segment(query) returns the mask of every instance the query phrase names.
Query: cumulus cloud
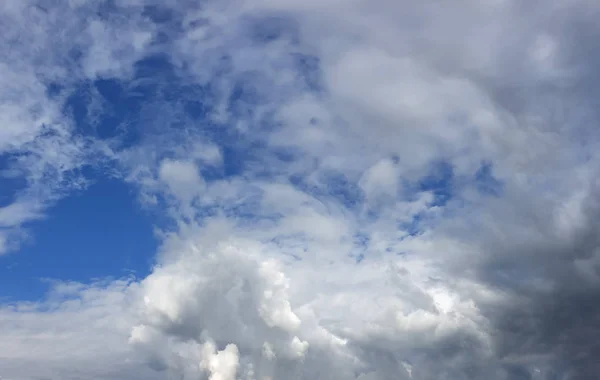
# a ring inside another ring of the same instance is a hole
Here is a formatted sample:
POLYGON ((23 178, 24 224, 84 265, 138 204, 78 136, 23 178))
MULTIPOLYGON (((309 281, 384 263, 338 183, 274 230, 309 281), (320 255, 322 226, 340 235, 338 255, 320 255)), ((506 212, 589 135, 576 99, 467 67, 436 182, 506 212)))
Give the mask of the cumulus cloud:
POLYGON ((75 1, 41 2, 6 1, 0 7, 3 32, 0 87, 0 181, 13 184, 7 202, 0 204, 0 254, 15 248, 26 235, 25 223, 42 218, 56 200, 86 185, 85 167, 128 181, 139 194, 140 204, 152 212, 162 243, 151 274, 144 278, 90 284, 57 283, 44 301, 1 306, 5 340, 0 345, 0 377, 14 379, 52 378, 288 379, 592 379, 600 368, 597 363, 600 313, 594 302, 600 293, 600 257, 597 238, 598 196, 596 49, 598 5, 588 1, 531 2, 462 0, 455 3, 392 1, 252 1, 162 2, 131 0, 93 4, 75 1), (109 84, 120 91, 118 101, 104 97, 101 86, 109 84), (85 112, 71 112, 74 96, 85 104, 85 112), (127 116, 107 118, 122 101, 127 116))
MULTIPOLYGON (((170 242, 184 249, 178 252, 178 260, 159 265, 151 276, 141 283, 144 294, 141 319, 143 323, 135 327, 130 340, 134 346, 140 346, 147 351, 155 351, 152 356, 157 360, 156 367, 199 375, 202 371, 210 373, 211 379, 234 379, 237 373, 252 373, 256 376, 267 376, 270 369, 269 362, 275 358, 294 362, 304 357, 310 344, 297 336, 301 322, 298 316, 292 311, 288 293, 289 282, 273 260, 261 259, 250 243, 228 241, 214 238, 213 227, 204 232, 197 231, 195 239, 170 242), (170 342, 177 350, 155 343, 162 340, 170 342)), ((173 255, 167 254, 164 259, 169 260, 173 255)))

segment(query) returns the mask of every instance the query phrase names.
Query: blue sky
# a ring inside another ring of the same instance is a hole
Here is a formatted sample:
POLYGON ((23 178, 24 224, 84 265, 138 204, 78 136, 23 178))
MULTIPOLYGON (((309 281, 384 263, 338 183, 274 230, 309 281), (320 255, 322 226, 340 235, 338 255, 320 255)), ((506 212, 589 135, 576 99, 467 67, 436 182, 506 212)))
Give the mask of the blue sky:
POLYGON ((498 1, 448 3, 377 0, 319 1, 224 0, 159 2, 155 0, 76 1, 4 0, 0 6, 0 197, 0 378, 14 380, 49 378, 96 380, 110 379, 295 380, 588 379, 598 374, 598 309, 592 301, 600 296, 598 177, 597 88, 597 5, 588 1, 561 1, 546 5, 498 1))
POLYGON ((38 300, 49 290, 49 280, 87 282, 93 279, 109 277, 121 278, 130 274, 140 277, 146 276, 151 269, 158 242, 154 235, 151 215, 138 207, 136 198, 131 188, 119 181, 98 176, 92 178, 94 182, 85 190, 61 200, 51 208, 43 220, 34 222, 28 225, 31 237, 25 241, 17 254, 8 255, 3 261, 2 273, 0 277, 2 293, 0 297, 15 300, 38 300))

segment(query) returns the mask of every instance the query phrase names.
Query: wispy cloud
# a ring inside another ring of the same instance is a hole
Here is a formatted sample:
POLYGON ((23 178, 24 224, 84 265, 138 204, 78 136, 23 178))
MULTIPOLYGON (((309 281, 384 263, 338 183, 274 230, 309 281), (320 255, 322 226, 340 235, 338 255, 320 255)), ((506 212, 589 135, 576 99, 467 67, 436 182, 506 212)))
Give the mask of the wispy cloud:
POLYGON ((0 254, 18 246, 18 238, 23 235, 23 225, 43 216, 44 209, 69 191, 85 187, 86 181, 80 171, 87 165, 93 164, 107 151, 102 143, 84 136, 69 116, 65 105, 73 86, 83 81, 92 80, 99 76, 124 77, 132 70, 132 64, 144 54, 143 50, 152 36, 151 26, 138 24, 125 13, 102 15, 102 9, 75 2, 48 4, 31 1, 6 1, 0 7, 0 18, 5 26, 0 45, 4 53, 0 61, 2 72, 0 99, 1 128, 0 133, 0 156, 3 160, 2 178, 22 178, 25 184, 20 188, 7 190, 12 201, 0 208, 2 230, 0 230, 0 254))

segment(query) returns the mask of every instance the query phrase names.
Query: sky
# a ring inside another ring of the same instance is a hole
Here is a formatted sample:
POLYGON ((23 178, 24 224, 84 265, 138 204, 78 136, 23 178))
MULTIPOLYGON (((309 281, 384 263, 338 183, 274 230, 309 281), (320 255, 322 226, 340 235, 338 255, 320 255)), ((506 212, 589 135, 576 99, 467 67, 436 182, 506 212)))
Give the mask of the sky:
POLYGON ((595 380, 600 372, 600 187, 599 68, 600 4, 589 0, 457 0, 453 2, 393 0, 2 0, 0 4, 0 380, 314 380, 595 380))

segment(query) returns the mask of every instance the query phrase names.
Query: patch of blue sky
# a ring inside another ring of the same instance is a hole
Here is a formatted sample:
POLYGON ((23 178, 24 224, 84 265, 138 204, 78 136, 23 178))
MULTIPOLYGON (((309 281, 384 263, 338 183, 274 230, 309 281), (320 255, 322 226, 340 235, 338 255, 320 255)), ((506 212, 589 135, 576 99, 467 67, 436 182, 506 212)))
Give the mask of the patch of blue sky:
POLYGON ((415 190, 421 192, 428 191, 432 192, 434 196, 434 200, 430 206, 444 206, 454 195, 454 180, 455 178, 453 169, 451 164, 443 161, 433 164, 428 174, 419 180, 415 190))
POLYGON ((479 192, 484 195, 493 196, 497 197, 501 195, 503 189, 503 185, 501 181, 494 177, 493 172, 493 165, 490 163, 483 163, 476 173, 474 178, 476 187, 479 192))
POLYGON ((174 24, 174 21, 178 19, 177 15, 171 8, 164 7, 159 4, 150 4, 144 6, 144 11, 143 9, 142 15, 146 17, 156 24, 174 24))
MULTIPOLYGON (((459 195, 457 191, 458 186, 473 185, 482 194, 488 196, 500 196, 502 189, 502 183, 493 174, 493 166, 489 163, 483 163, 472 178, 457 178, 454 174, 452 167, 449 163, 444 162, 440 162, 435 164, 429 174, 422 178, 416 186, 411 187, 415 196, 418 192, 427 191, 433 192, 434 197, 434 201, 428 206, 433 207, 442 207, 447 206, 450 201, 460 201, 459 195)), ((415 236, 423 233, 425 229, 431 228, 431 219, 427 217, 427 212, 414 215, 409 222, 405 222, 399 223, 398 228, 407 233, 407 236, 415 236)), ((453 207, 448 208, 444 208, 442 212, 448 214, 453 212, 453 207)), ((460 207, 461 202, 455 203, 454 207, 460 207)))
POLYGON ((399 230, 405 232, 407 237, 410 236, 415 236, 419 235, 424 232, 424 227, 425 219, 423 213, 419 213, 413 216, 409 222, 401 222, 398 226, 399 230))
POLYGON ((48 211, 48 216, 43 220, 30 223, 26 226, 31 233, 31 241, 24 243, 19 252, 3 257, 0 267, 0 298, 10 297, 21 300, 32 300, 41 298, 48 288, 48 283, 42 279, 86 282, 94 278, 115 277, 119 278, 133 274, 140 277, 146 276, 150 271, 157 245, 150 219, 136 204, 135 193, 121 181, 103 178, 99 178, 86 190, 72 195, 63 199, 48 211))
MULTIPOLYGON (((248 166, 252 165, 252 162, 257 162, 258 158, 257 150, 261 150, 260 144, 249 146, 241 142, 236 144, 234 139, 233 141, 229 141, 220 146, 223 158, 223 174, 224 178, 235 176, 242 175, 248 166)), ((264 170, 269 169, 265 167, 264 170)))
POLYGON ((266 44, 281 40, 285 40, 290 43, 294 44, 298 44, 300 39, 298 25, 296 20, 281 13, 272 12, 270 15, 263 12, 259 15, 249 15, 244 18, 241 23, 241 28, 246 31, 246 35, 249 40, 257 44, 266 44))
MULTIPOLYGON (((222 172, 210 167, 204 174, 210 179, 218 179, 238 175, 244 170, 245 164, 261 146, 234 127, 235 121, 252 118, 253 109, 260 104, 260 99, 254 91, 251 78, 240 78, 228 100, 230 117, 226 124, 218 123, 211 119, 210 113, 215 104, 215 96, 213 87, 217 86, 218 76, 213 78, 213 82, 202 86, 198 85, 192 86, 186 83, 185 75, 177 75, 171 63, 164 59, 156 57, 138 62, 136 78, 132 81, 138 83, 133 88, 141 94, 144 107, 133 116, 143 114, 136 122, 141 125, 137 126, 145 135, 162 134, 168 131, 170 140, 182 139, 182 144, 191 135, 201 138, 220 147, 223 155, 224 163, 222 172)), ((256 123, 265 126, 267 122, 256 123)))
POLYGON ((22 175, 21 170, 16 167, 15 162, 17 156, 13 154, 0 155, 0 208, 10 205, 16 198, 21 190, 25 188, 27 184, 26 178, 22 175))
POLYGON ((58 97, 62 93, 64 89, 64 85, 56 82, 51 82, 47 84, 46 89, 46 93, 49 98, 54 99, 58 97))
POLYGON ((114 0, 99 0, 96 10, 98 16, 103 19, 107 19, 113 17, 119 11, 123 11, 123 9, 119 7, 117 2, 114 0))
POLYGON ((355 210, 364 203, 364 195, 358 186, 347 178, 342 174, 334 171, 330 171, 322 174, 317 185, 311 182, 307 182, 306 177, 299 175, 294 175, 289 178, 291 184, 297 187, 301 190, 311 195, 317 199, 330 200, 335 200, 341 205, 350 210, 355 210))
MULTIPOLYGON (((432 164, 428 173, 417 181, 412 183, 403 180, 403 186, 406 191, 404 195, 406 201, 414 201, 424 192, 429 192, 433 194, 433 201, 428 204, 428 208, 442 207, 446 206, 449 202, 457 196, 455 187, 457 181, 451 164, 447 162, 442 161, 432 164)), ((397 224, 397 228, 406 235, 399 240, 409 237, 420 235, 427 229, 431 228, 432 219, 428 217, 427 211, 423 211, 411 216, 409 222, 403 217, 397 224)), ((379 219, 379 213, 377 209, 371 209, 365 216, 372 221, 379 219)), ((397 160, 397 158, 392 159, 397 160)))
POLYGON ((205 130, 194 132, 210 134, 211 130, 218 133, 222 128, 212 128, 206 117, 209 107, 205 103, 211 100, 209 91, 204 87, 187 85, 184 78, 178 74, 171 63, 163 56, 157 55, 145 58, 135 64, 135 74, 130 80, 120 80, 112 78, 105 78, 78 84, 65 104, 65 111, 73 116, 77 131, 81 135, 110 141, 114 149, 126 149, 139 143, 142 139, 155 137, 168 133, 171 139, 185 140, 187 133, 200 127, 205 130))
POLYGON ((314 93, 318 94, 324 91, 325 87, 322 71, 320 67, 320 61, 318 57, 302 53, 294 53, 292 57, 296 70, 302 78, 307 89, 314 93))
POLYGON ((117 147, 124 145, 132 145, 136 140, 132 135, 134 130, 126 127, 132 123, 131 117, 139 106, 139 102, 134 98, 128 97, 120 82, 112 79, 103 79, 92 82, 79 83, 64 104, 65 112, 73 117, 77 134, 88 137, 114 141, 117 147))
POLYGON ((367 234, 359 232, 353 236, 353 244, 354 250, 350 253, 350 257, 352 257, 358 265, 365 260, 368 247, 370 242, 370 238, 367 234))

